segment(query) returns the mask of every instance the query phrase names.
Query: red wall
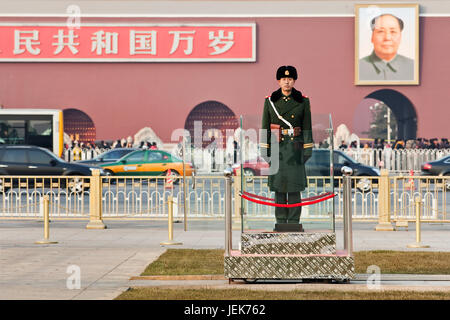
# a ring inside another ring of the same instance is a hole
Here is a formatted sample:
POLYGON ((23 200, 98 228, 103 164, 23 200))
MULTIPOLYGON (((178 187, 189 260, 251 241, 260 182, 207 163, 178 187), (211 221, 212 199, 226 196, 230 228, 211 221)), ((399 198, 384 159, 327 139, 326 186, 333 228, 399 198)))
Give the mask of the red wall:
MULTIPOLYGON (((253 63, 0 63, 0 103, 7 107, 76 108, 85 112, 93 119, 97 129, 97 139, 115 139, 134 135, 141 127, 150 126, 164 141, 169 142, 172 131, 177 128, 182 128, 189 113, 196 105, 207 100, 216 100, 230 107, 236 114, 260 114, 265 96, 277 88, 275 73, 278 66, 291 64, 297 67, 300 77, 295 86, 311 98, 312 114, 331 113, 336 126, 343 122, 352 130, 353 115, 358 104, 371 92, 384 88, 396 90, 406 96, 414 105, 418 118, 418 137, 450 137, 448 102, 450 98, 448 86, 450 82, 450 42, 443 36, 450 33, 450 18, 420 17, 420 86, 354 86, 354 18, 329 18, 183 19, 182 22, 257 22, 257 62, 253 63)), ((145 22, 177 22, 181 19, 146 19, 145 22)), ((139 21, 128 19, 132 23, 139 21)))

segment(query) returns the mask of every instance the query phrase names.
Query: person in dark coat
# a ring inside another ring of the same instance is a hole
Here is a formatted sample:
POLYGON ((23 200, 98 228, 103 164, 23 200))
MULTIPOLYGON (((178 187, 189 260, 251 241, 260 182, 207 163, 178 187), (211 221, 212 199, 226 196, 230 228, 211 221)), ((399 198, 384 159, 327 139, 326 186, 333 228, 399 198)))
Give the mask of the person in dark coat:
MULTIPOLYGON (((268 184, 271 191, 275 191, 275 202, 281 204, 292 204, 301 202, 301 193, 307 186, 307 178, 305 168, 305 164, 312 154, 313 143, 311 119, 310 100, 299 91, 293 87, 298 77, 296 68, 289 66, 282 66, 277 70, 276 78, 280 87, 265 99, 262 118, 262 128, 267 133, 265 142, 260 144, 262 152, 272 167, 277 160, 278 164, 278 171, 269 173, 268 184), (272 152, 271 135, 272 133, 278 143, 278 154, 272 152)), ((279 231, 276 227, 285 224, 299 224, 301 213, 301 206, 289 208, 275 207, 276 224, 275 231, 279 231)))

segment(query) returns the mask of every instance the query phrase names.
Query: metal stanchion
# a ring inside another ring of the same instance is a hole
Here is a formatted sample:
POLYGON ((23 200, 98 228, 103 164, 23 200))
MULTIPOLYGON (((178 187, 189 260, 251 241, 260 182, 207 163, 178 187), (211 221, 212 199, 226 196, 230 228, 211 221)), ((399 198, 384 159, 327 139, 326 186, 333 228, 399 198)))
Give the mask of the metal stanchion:
POLYGON ((173 196, 168 196, 168 227, 169 239, 170 240, 159 243, 162 245, 182 245, 182 243, 173 241, 173 196))
POLYGON ((184 218, 184 231, 187 231, 187 208, 186 204, 187 200, 186 180, 185 167, 185 136, 183 136, 182 141, 182 151, 183 171, 183 198, 184 218))
POLYGON ((37 244, 55 244, 59 242, 49 240, 49 197, 50 196, 46 195, 42 198, 43 203, 43 207, 44 225, 44 239, 39 241, 34 242, 37 244))
POLYGON ((352 206, 351 202, 352 198, 351 177, 353 170, 350 168, 345 166, 340 170, 343 174, 343 202, 344 224, 344 249, 347 253, 347 256, 353 256, 352 226, 352 206))
POLYGON ((224 173, 226 179, 225 194, 225 256, 229 257, 232 249, 232 192, 232 168, 227 168, 224 173))
POLYGON ((415 200, 415 204, 416 224, 416 243, 408 245, 406 246, 409 248, 428 248, 431 246, 421 244, 421 236, 420 223, 421 225, 420 218, 421 212, 422 202, 420 197, 416 197, 415 200))

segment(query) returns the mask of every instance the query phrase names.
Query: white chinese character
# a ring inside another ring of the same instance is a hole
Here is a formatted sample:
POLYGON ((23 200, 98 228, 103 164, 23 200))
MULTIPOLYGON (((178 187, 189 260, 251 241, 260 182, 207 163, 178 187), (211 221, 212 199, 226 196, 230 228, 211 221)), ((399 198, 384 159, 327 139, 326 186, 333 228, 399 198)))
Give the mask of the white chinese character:
POLYGON ((219 30, 217 36, 215 36, 213 31, 209 31, 209 40, 212 40, 209 46, 213 48, 214 52, 210 53, 210 55, 216 55, 221 54, 229 50, 234 44, 234 34, 232 31, 228 32, 228 36, 224 36, 224 30, 219 30), (223 45, 224 46, 219 46, 219 45, 223 45))
POLYGON ((140 31, 130 30, 130 55, 143 54, 147 54, 156 55, 156 39, 157 31, 140 31))
POLYGON ((105 50, 105 54, 118 54, 118 33, 110 32, 105 32, 102 30, 92 34, 95 35, 91 38, 92 42, 91 52, 97 51, 96 52, 97 55, 101 55, 104 48, 105 50))
POLYGON ((39 30, 27 31, 15 30, 14 37, 14 49, 13 54, 21 54, 27 51, 33 55, 40 55, 40 48, 33 48, 33 45, 40 45, 39 38, 39 30), (21 48, 23 44, 26 48, 21 48))
POLYGON ((58 40, 57 41, 57 42, 51 45, 58 46, 54 52, 55 56, 56 55, 62 52, 65 46, 67 46, 73 54, 78 54, 78 49, 74 46, 78 46, 80 44, 74 42, 75 38, 78 38, 79 36, 74 34, 74 30, 70 30, 68 31, 68 35, 64 35, 64 30, 58 30, 58 35, 54 35, 53 37, 58 40), (67 38, 67 43, 63 41, 67 38))
POLYGON ((181 37, 181 34, 195 34, 195 31, 170 31, 169 34, 174 34, 173 44, 171 49, 170 54, 173 54, 178 48, 181 39, 182 40, 186 40, 187 42, 187 47, 184 51, 185 54, 188 55, 192 54, 193 48, 193 38, 195 37, 191 36, 181 37))

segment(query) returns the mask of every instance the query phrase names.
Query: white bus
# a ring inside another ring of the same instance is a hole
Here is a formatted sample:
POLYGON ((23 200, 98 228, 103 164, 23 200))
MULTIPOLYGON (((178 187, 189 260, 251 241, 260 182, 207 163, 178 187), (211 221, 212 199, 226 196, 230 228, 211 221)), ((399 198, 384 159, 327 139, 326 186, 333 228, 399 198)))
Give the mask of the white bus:
POLYGON ((61 158, 63 150, 63 114, 62 110, 54 109, 35 109, 7 108, 5 109, 0 109, 0 144, 21 145, 33 145, 43 147, 48 149, 61 158))

